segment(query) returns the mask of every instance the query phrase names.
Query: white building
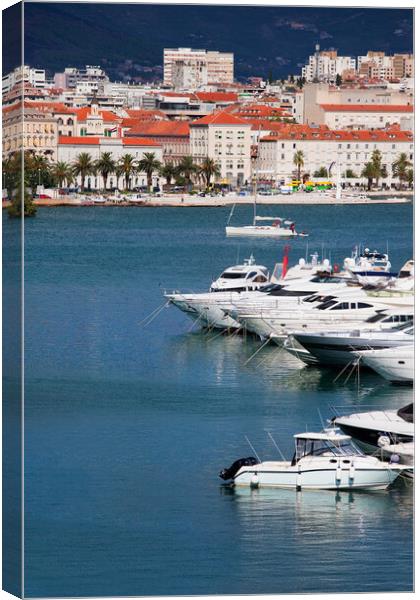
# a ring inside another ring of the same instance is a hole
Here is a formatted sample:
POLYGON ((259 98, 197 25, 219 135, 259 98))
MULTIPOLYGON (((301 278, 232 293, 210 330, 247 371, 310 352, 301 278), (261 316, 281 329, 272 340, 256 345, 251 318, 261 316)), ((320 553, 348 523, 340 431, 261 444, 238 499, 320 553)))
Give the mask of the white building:
MULTIPOLYGON (((162 149, 161 145, 154 141, 142 138, 130 137, 115 138, 95 136, 59 136, 58 141, 57 160, 72 164, 80 153, 88 153, 94 161, 98 160, 103 153, 107 152, 111 152, 113 158, 116 162, 125 154, 131 154, 137 162, 141 160, 146 152, 154 153, 157 160, 162 161, 162 149)), ((85 185, 86 189, 104 189, 104 181, 100 174, 86 176, 85 185)), ((133 173, 130 178, 130 188, 147 185, 147 178, 145 173, 133 173)), ((120 190, 124 189, 124 176, 117 177, 114 172, 108 178, 108 188, 118 187, 120 190)), ((157 173, 153 177, 153 184, 162 184, 164 181, 160 179, 157 173)), ((79 175, 77 179, 77 184, 81 186, 81 178, 79 175)))
MULTIPOLYGON (((409 160, 413 161, 413 134, 408 131, 402 131, 397 128, 387 131, 382 130, 356 131, 330 130, 324 127, 293 126, 282 131, 274 131, 269 135, 260 139, 259 148, 258 168, 265 172, 273 173, 273 181, 278 182, 291 180, 296 169, 292 159, 297 151, 303 151, 304 164, 301 170, 302 174, 307 173, 310 177, 322 167, 328 169, 335 163, 340 162, 343 178, 347 170, 351 170, 359 179, 365 164, 369 161, 374 150, 379 150, 382 155, 382 162, 387 168, 388 177, 382 181, 389 185, 397 182, 392 176, 392 165, 401 153, 406 153, 409 160)), ((335 179, 336 166, 332 166, 331 175, 335 179)))
POLYGON ((215 51, 209 51, 202 49, 182 48, 172 49, 164 49, 163 57, 164 67, 164 85, 171 87, 175 85, 176 80, 189 81, 189 89, 195 89, 207 83, 223 83, 228 84, 233 82, 234 72, 234 57, 233 53, 226 53, 215 51))
POLYGON ((190 152, 195 162, 200 163, 207 157, 214 159, 220 170, 221 180, 234 185, 241 185, 245 182, 250 180, 251 174, 251 123, 228 113, 222 112, 216 112, 190 123, 190 152))
POLYGON ((342 75, 344 70, 356 70, 356 60, 349 56, 338 56, 337 50, 320 51, 319 45, 316 45, 315 54, 309 57, 308 62, 309 63, 302 68, 302 76, 308 81, 335 82, 337 75, 342 75))
POLYGON ((28 83, 33 87, 39 89, 44 89, 46 86, 46 79, 45 70, 32 68, 26 65, 24 65, 14 69, 12 72, 2 77, 2 95, 7 93, 16 85, 21 85, 28 83))

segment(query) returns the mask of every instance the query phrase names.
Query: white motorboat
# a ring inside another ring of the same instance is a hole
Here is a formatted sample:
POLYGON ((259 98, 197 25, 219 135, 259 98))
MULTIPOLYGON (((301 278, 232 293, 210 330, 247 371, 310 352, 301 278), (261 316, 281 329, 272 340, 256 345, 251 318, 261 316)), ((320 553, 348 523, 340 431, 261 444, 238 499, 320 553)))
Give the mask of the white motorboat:
POLYGON ((255 216, 253 224, 246 226, 226 226, 226 236, 241 236, 264 237, 273 237, 278 238, 285 237, 308 237, 307 233, 303 232, 297 233, 294 222, 280 217, 269 217, 255 216), (264 221, 270 221, 269 225, 257 224, 264 221))
POLYGON ((414 344, 407 346, 400 346, 391 348, 366 350, 355 352, 355 356, 360 357, 363 364, 369 367, 389 381, 395 383, 413 383, 414 377, 414 344))
POLYGON ((265 461, 261 462, 253 457, 236 461, 227 469, 223 469, 218 476, 236 486, 259 487, 273 487, 293 489, 356 490, 375 490, 387 488, 398 476, 403 469, 398 463, 382 461, 375 457, 365 455, 352 441, 350 436, 343 434, 335 429, 329 429, 319 433, 301 433, 295 435, 295 453, 291 461, 265 461))
MULTIPOLYGON (((414 328, 413 323, 409 321, 399 326, 388 329, 356 329, 345 331, 297 332, 293 332, 292 336, 311 356, 316 358, 316 364, 328 366, 344 366, 357 361, 353 353, 369 349, 380 349, 398 346, 409 346, 413 344, 414 328)), ((286 348, 290 353, 294 354, 292 341, 286 348)), ((303 353, 298 357, 305 361, 308 357, 303 353)), ((414 318, 413 312, 403 316, 414 318)), ((314 364, 311 357, 307 364, 314 364)))
POLYGON ((107 200, 104 196, 100 195, 94 195, 96 196, 92 196, 91 198, 94 204, 103 204, 107 202, 107 200))
POLYGON ((414 439, 414 426, 413 403, 411 403, 397 410, 374 410, 346 415, 335 409, 336 415, 330 420, 334 425, 339 427, 345 434, 349 435, 370 452, 386 446, 398 444, 412 443, 414 439))
POLYGON ((127 195, 126 198, 130 204, 141 204, 145 203, 145 198, 139 193, 134 193, 127 195))

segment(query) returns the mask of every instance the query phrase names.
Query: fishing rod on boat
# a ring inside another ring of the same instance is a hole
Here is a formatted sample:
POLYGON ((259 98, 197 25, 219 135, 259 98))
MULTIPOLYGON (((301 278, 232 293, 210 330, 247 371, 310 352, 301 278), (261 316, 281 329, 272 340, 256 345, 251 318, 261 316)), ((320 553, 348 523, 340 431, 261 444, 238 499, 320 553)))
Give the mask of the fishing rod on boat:
POLYGON ((285 462, 286 460, 286 459, 276 442, 271 433, 272 432, 267 431, 267 433, 273 443, 278 451, 281 457, 285 462))
POLYGON ((246 435, 244 435, 245 438, 247 442, 251 448, 255 455, 259 461, 260 462, 262 462, 256 451, 254 447, 246 435))

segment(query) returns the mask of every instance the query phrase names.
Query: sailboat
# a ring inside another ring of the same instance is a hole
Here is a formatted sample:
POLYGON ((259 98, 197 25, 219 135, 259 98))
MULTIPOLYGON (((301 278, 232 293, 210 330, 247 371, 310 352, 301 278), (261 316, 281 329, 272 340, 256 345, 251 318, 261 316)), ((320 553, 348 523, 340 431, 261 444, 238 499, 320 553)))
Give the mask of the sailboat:
POLYGON ((254 213, 252 225, 233 227, 229 225, 235 206, 233 206, 226 226, 226 236, 242 236, 265 237, 273 237, 277 238, 282 237, 306 237, 309 235, 304 232, 297 233, 294 221, 285 219, 281 217, 263 216, 257 216, 256 211, 256 186, 254 189, 254 213), (264 222, 269 222, 269 224, 264 224, 264 222))

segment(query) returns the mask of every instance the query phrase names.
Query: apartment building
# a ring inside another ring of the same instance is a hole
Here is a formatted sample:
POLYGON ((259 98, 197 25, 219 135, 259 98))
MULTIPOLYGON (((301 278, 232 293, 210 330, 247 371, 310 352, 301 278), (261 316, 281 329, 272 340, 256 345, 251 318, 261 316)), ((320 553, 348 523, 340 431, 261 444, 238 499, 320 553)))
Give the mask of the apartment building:
POLYGON ((315 53, 309 57, 308 62, 302 69, 302 76, 309 82, 315 81, 322 82, 334 82, 337 75, 342 75, 343 71, 348 70, 356 69, 356 60, 349 56, 339 56, 336 50, 329 50, 321 51, 318 43, 315 48, 315 53))
POLYGON ((340 88, 320 83, 313 83, 304 86, 303 90, 296 93, 293 103, 293 115, 297 122, 303 124, 327 124, 333 127, 384 127, 394 122, 400 122, 402 115, 412 114, 413 96, 412 91, 408 90, 405 92, 384 87, 360 87, 340 88), (331 115, 333 105, 337 108, 336 113, 340 112, 343 121, 336 121, 336 117, 340 118, 339 114, 331 115), (394 114, 388 110, 388 118, 385 118, 386 108, 381 109, 381 107, 394 107, 394 114), (348 109, 347 114, 343 108, 345 105, 348 109), (411 107, 404 110, 405 106, 411 107), (328 111, 324 107, 329 107, 328 111))
POLYGON ((99 66, 86 65, 85 69, 81 69, 74 67, 69 67, 65 68, 64 72, 55 73, 54 78, 54 86, 57 88, 76 88, 78 84, 83 84, 92 91, 103 91, 104 84, 108 83, 109 79, 104 70, 99 66))
POLYGON ((145 121, 136 125, 126 132, 125 136, 130 137, 145 138, 154 141, 160 145, 162 149, 162 160, 166 163, 177 164, 181 161, 183 157, 190 154, 190 132, 189 123, 182 121, 173 121, 156 120, 152 121, 145 121))
POLYGON ((52 160, 56 160, 57 152, 57 144, 58 132, 56 119, 52 111, 43 111, 36 107, 19 102, 15 105, 9 106, 3 108, 3 125, 2 148, 4 158, 12 153, 23 149, 32 151, 37 154, 41 154, 52 160))
POLYGON ((365 56, 358 56, 357 62, 359 75, 371 78, 375 78, 387 80, 407 78, 413 77, 414 71, 414 59, 412 54, 396 54, 388 57, 384 52, 376 51, 369 51, 365 56))
POLYGON ((193 157, 195 162, 199 163, 208 157, 214 159, 221 172, 221 180, 232 185, 240 185, 250 180, 251 174, 251 135, 252 123, 223 111, 214 113, 190 123, 190 153, 193 157))
POLYGON ((18 86, 20 87, 26 84, 33 88, 44 89, 46 85, 46 77, 45 70, 33 68, 27 65, 23 65, 16 68, 11 72, 2 77, 2 95, 6 94, 11 91, 14 86, 18 86))
POLYGON ((208 83, 222 83, 226 84, 233 83, 234 71, 234 57, 233 53, 227 53, 216 51, 208 51, 203 49, 181 48, 166 48, 163 53, 164 71, 164 80, 163 82, 165 86, 194 90, 208 83))
POLYGON ((313 176, 314 172, 323 167, 330 169, 331 177, 336 177, 336 163, 340 163, 342 176, 350 169, 359 179, 365 164, 369 161, 374 150, 379 150, 382 155, 382 163, 386 166, 388 175, 383 181, 389 186, 397 181, 392 177, 392 165, 401 153, 406 153, 409 159, 413 160, 413 133, 408 131, 403 131, 396 127, 388 130, 365 130, 353 131, 330 129, 325 126, 316 127, 302 126, 285 127, 282 131, 274 131, 264 137, 260 138, 259 148, 258 169, 271 174, 274 182, 290 180, 296 168, 293 162, 293 157, 297 151, 303 151, 304 163, 302 172, 313 176))

